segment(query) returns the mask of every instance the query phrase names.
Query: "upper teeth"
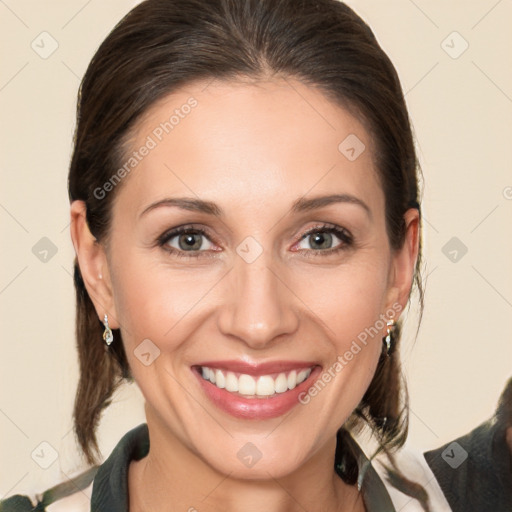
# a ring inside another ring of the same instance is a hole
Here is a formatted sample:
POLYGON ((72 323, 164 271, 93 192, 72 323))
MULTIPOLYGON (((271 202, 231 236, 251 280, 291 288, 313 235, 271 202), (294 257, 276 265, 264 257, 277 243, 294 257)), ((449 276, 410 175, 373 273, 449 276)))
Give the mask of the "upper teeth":
POLYGON ((298 371, 294 370, 288 373, 279 373, 275 378, 270 375, 264 375, 256 377, 246 374, 240 374, 238 375, 233 372, 201 366, 202 377, 221 389, 225 389, 230 392, 237 392, 243 395, 263 397, 267 397, 279 393, 283 393, 294 388, 308 378, 312 370, 310 368, 298 371))

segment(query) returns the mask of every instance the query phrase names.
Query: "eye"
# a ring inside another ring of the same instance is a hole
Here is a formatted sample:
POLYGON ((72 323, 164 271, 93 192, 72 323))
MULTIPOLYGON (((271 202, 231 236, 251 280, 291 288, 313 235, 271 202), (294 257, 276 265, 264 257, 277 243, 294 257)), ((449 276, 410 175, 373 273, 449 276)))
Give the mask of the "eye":
POLYGON ((353 239, 350 233, 345 229, 337 226, 325 224, 321 226, 317 226, 309 230, 302 236, 298 246, 299 249, 312 250, 315 252, 332 253, 346 249, 353 244, 353 239))
POLYGON ((158 240, 158 244, 168 251, 179 256, 185 256, 194 257, 196 252, 206 252, 211 250, 214 246, 207 236, 206 232, 201 229, 188 226, 183 226, 174 229, 163 234, 158 240), (185 253, 192 253, 190 254, 183 254, 185 253))

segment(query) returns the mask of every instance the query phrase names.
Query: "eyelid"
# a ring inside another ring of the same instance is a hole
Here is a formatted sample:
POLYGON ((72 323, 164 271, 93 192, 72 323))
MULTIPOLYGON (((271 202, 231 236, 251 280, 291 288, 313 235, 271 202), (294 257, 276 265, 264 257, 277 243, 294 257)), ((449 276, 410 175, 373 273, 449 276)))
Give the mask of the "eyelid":
POLYGON ((174 238, 187 233, 192 232, 198 235, 205 236, 213 245, 218 245, 214 237, 210 234, 208 229, 205 226, 197 227, 193 224, 184 224, 186 225, 177 226, 166 231, 156 239, 156 244, 169 254, 174 256, 188 258, 197 258, 199 254, 203 257, 216 257, 217 250, 210 250, 184 251, 168 245, 168 242, 174 238))
POLYGON ((353 238, 350 232, 344 227, 333 224, 326 222, 321 222, 309 228, 298 237, 296 241, 300 241, 312 234, 319 231, 334 232, 344 233, 347 237, 351 239, 353 238))

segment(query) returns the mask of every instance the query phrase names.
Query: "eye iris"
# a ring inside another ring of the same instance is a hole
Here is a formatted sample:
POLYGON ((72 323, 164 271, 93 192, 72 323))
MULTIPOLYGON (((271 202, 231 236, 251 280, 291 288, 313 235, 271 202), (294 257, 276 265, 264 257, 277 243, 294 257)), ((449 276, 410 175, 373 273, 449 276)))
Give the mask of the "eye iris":
POLYGON ((200 234, 188 233, 180 235, 179 240, 179 245, 181 249, 186 250, 186 249, 199 250, 201 247, 202 243, 200 234), (194 237, 198 237, 195 240, 194 237))
POLYGON ((311 245, 314 249, 316 244, 317 245, 321 246, 316 248, 324 249, 326 248, 328 249, 332 243, 332 235, 329 233, 317 233, 310 235, 312 241, 311 245))

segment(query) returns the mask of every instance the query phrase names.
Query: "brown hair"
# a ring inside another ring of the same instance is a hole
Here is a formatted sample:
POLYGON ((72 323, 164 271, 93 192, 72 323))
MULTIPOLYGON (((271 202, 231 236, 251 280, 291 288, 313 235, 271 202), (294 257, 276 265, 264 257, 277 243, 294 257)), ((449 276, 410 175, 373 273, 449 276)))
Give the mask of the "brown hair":
POLYGON ((512 427, 512 378, 509 378, 500 396, 495 414, 497 422, 503 430, 507 429, 512 427))
MULTIPOLYGON (((129 12, 116 26, 100 46, 89 65, 79 89, 74 147, 69 174, 69 199, 86 201, 88 227, 99 243, 107 244, 113 200, 120 186, 103 197, 93 192, 109 180, 119 166, 131 132, 142 115, 158 100, 193 80, 292 77, 320 90, 328 97, 357 115, 372 136, 375 162, 386 200, 385 213, 390 246, 395 249, 403 246, 405 233, 404 214, 409 207, 418 207, 418 166, 409 118, 397 73, 366 23, 347 6, 336 0, 146 0, 129 12)), ((95 432, 103 409, 109 405, 113 393, 124 378, 131 378, 119 330, 113 331, 116 341, 107 351, 102 340, 103 328, 86 290, 75 258, 74 278, 77 301, 76 331, 80 365, 80 378, 74 406, 75 429, 78 441, 88 461, 92 463, 99 454, 95 432)), ((398 349, 391 356, 380 359, 374 378, 352 418, 354 424, 364 418, 387 448, 403 445, 408 427, 407 399, 401 377, 398 349)), ((415 278, 422 298, 418 259, 415 278)), ((344 476, 351 482, 350 472, 348 468, 344 476)))

